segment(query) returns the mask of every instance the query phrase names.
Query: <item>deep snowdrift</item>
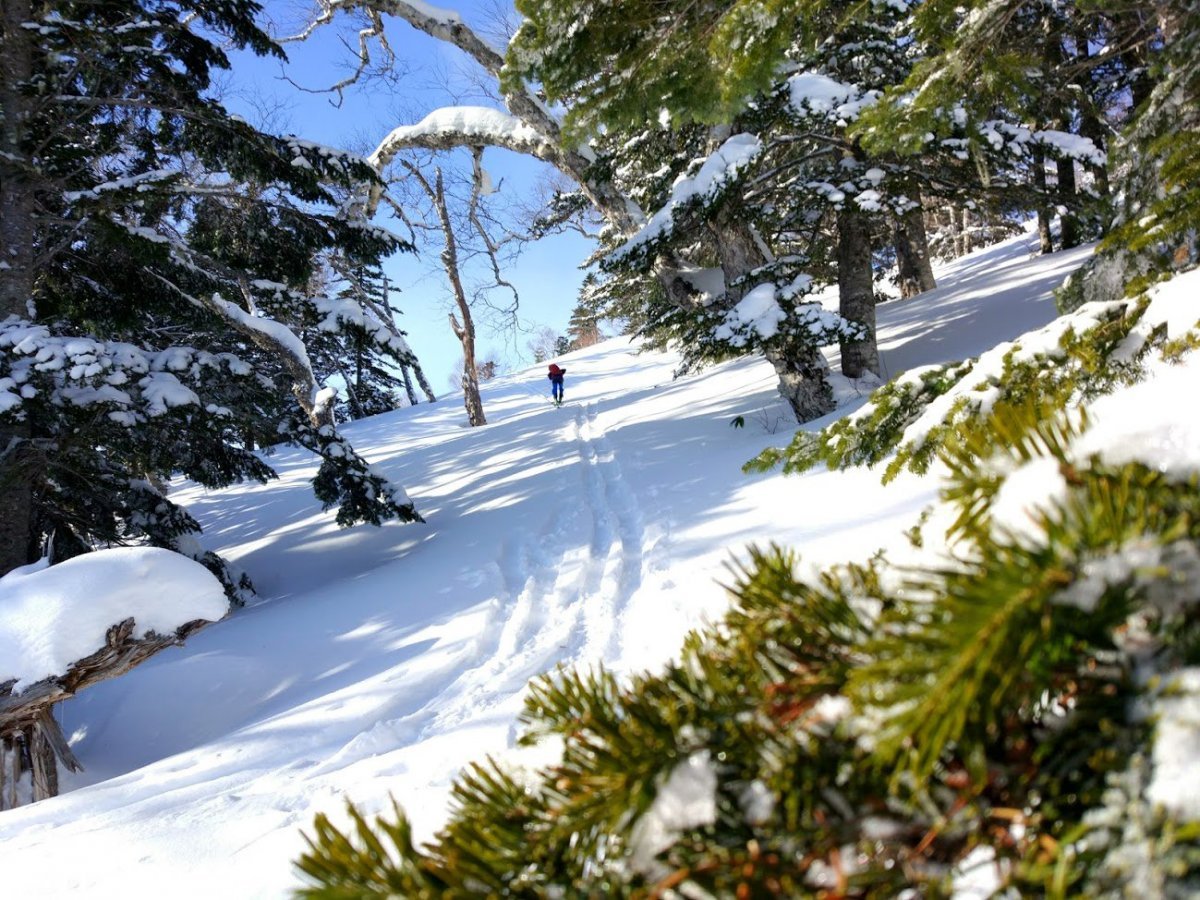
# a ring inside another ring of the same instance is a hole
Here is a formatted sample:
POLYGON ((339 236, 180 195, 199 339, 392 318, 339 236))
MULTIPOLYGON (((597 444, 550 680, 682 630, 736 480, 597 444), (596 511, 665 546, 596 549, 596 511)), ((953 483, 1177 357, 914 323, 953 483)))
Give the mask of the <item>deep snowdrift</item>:
MULTIPOLYGON (((8 892, 36 897, 284 896, 297 882, 290 863, 304 849, 300 833, 317 811, 338 812, 344 795, 374 811, 394 795, 426 835, 443 820, 448 785, 462 764, 509 749, 527 678, 557 665, 600 661, 622 672, 656 666, 674 653, 686 631, 725 609, 724 566, 750 542, 792 544, 810 561, 864 555, 910 524, 936 491, 935 479, 903 476, 884 489, 875 471, 743 476, 739 466, 766 446, 786 444, 791 432, 768 363, 745 359, 673 382, 674 356, 646 353, 618 339, 566 357, 566 406, 553 409, 541 367, 486 385, 487 428, 467 429, 456 397, 347 426, 348 440, 408 490, 429 524, 339 530, 307 490, 313 467, 306 453, 287 449, 275 457, 279 481, 212 492, 183 484, 175 493, 204 524, 206 544, 247 570, 262 599, 121 679, 100 686, 59 707, 64 729, 87 771, 66 781, 60 798, 0 814, 0 862, 8 892)), ((1032 257, 1034 242, 1026 235, 955 262, 939 271, 941 289, 879 308, 880 342, 886 374, 978 353, 1054 317, 1050 292, 1090 251, 1032 257)), ((844 382, 845 415, 867 391, 844 382)))

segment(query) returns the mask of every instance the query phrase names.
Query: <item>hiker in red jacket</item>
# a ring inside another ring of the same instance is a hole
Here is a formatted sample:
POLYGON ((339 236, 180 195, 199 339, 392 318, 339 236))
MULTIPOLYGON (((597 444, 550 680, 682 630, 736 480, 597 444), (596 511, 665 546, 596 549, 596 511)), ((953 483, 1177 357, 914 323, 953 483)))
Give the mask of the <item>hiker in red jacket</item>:
POLYGON ((552 397, 555 405, 561 405, 563 398, 563 383, 566 370, 553 363, 549 365, 548 377, 552 386, 552 397))

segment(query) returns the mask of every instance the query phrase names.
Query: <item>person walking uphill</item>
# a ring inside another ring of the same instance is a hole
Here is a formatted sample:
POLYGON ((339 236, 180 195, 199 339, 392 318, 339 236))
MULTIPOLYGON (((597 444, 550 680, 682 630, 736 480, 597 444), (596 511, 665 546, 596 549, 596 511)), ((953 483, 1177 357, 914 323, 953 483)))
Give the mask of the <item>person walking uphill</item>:
POLYGON ((549 364, 548 377, 551 383, 552 395, 553 401, 556 406, 561 405, 563 401, 563 393, 564 377, 566 372, 566 368, 561 368, 555 364, 549 364))

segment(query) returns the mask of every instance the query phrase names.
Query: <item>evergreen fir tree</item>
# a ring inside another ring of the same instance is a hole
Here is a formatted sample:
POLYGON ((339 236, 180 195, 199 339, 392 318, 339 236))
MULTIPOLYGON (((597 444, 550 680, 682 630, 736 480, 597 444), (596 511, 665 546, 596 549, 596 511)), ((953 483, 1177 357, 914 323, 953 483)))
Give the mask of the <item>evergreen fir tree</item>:
MULTIPOLYGON (((354 420, 398 409, 402 404, 401 396, 407 397, 409 405, 415 405, 417 398, 410 382, 405 383, 404 370, 416 364, 416 357, 406 345, 394 340, 381 347, 364 328, 351 324, 335 332, 316 326, 305 329, 304 339, 310 353, 317 378, 324 383, 334 377, 341 382, 337 409, 342 420, 354 420)), ((380 267, 358 266, 341 278, 340 298, 364 306, 391 320, 401 312, 393 303, 394 290, 380 267)), ((395 337, 403 338, 404 332, 399 332, 395 337)))
MULTIPOLYGON (((1053 152, 1073 174, 1077 158, 1099 166, 1104 158, 1095 144, 1058 130, 1028 128, 1006 112, 1007 93, 989 92, 969 109, 957 100, 928 113, 920 137, 875 138, 881 117, 870 109, 907 80, 926 50, 904 5, 881 2, 670 4, 670 12, 621 4, 595 3, 582 23, 566 3, 531 0, 520 7, 529 19, 513 43, 509 66, 544 82, 551 96, 569 104, 568 129, 608 129, 598 167, 644 209, 655 210, 649 225, 603 260, 611 275, 603 290, 613 301, 638 293, 645 297, 639 332, 682 341, 686 367, 737 353, 762 351, 780 373, 781 389, 802 421, 833 408, 818 346, 835 338, 841 343, 843 373, 855 378, 880 369, 874 338, 873 252, 886 234, 895 236, 899 261, 918 290, 934 286, 920 214, 924 197, 958 204, 964 237, 966 210, 1032 208, 1038 202, 1028 176, 1030 156, 1053 152), (843 321, 825 321, 805 299, 810 290, 837 278, 843 321), (757 53, 776 51, 784 79, 745 54, 751 44, 757 53), (661 125, 646 127, 643 112, 654 89, 661 125), (645 27, 633 36, 626 27, 629 17, 646 16, 645 27), (647 281, 666 277, 661 291, 645 291, 647 281)), ((954 245, 961 253, 971 248, 965 237, 954 245)), ((1031 28, 1045 19, 1030 13, 1031 28)))
POLYGON ((603 316, 593 304, 589 304, 582 296, 568 320, 567 333, 570 350, 580 349, 594 345, 605 339, 599 324, 603 316))
MULTIPOLYGON (((1018 1, 956 3, 932 0, 921 4, 914 16, 915 33, 930 49, 908 80, 862 118, 858 130, 866 146, 913 151, 943 131, 944 110, 958 108, 963 131, 959 138, 966 158, 977 158, 1008 135, 1022 146, 1038 183, 1045 156, 1055 158, 1059 184, 1034 185, 1042 191, 1041 203, 1066 201, 1080 162, 1092 170, 1091 185, 1077 184, 1068 219, 1093 218, 1093 224, 1067 221, 1067 230, 1085 228, 1077 236, 1116 225, 1097 258, 1075 278, 1060 303, 1069 310, 1088 299, 1118 299, 1148 275, 1196 264, 1194 232, 1197 206, 1186 172, 1192 172, 1197 129, 1196 37, 1200 12, 1194 3, 1154 5, 1153 9, 1083 2, 1026 4, 1018 1), (1056 104, 1055 117, 1077 135, 1037 127, 1047 122, 1051 104, 1056 104), (1113 220, 1107 207, 1078 196, 1083 186, 1100 202, 1111 198, 1119 204, 1113 220), (993 124, 997 108, 1006 109, 1009 123, 998 129, 993 124), (1148 227, 1157 215, 1163 215, 1159 228, 1148 227), (1105 141, 1105 132, 1116 132, 1116 140, 1105 141)), ((1043 249, 1049 248, 1048 222, 1043 222, 1043 249)))
POLYGON ((4 499, 0 513, 0 573, 30 560, 52 534, 59 553, 112 542, 143 541, 188 552, 196 524, 156 487, 177 473, 214 488, 243 478, 269 479, 273 472, 249 447, 283 440, 301 443, 323 457, 314 490, 343 523, 419 518, 407 496, 368 467, 331 428, 329 411, 296 330, 315 321, 329 328, 355 327, 380 346, 394 341, 371 312, 348 300, 309 296, 305 288, 316 258, 331 251, 368 266, 401 244, 394 236, 349 214, 339 199, 374 178, 364 161, 296 138, 270 136, 231 115, 209 96, 212 75, 230 64, 218 41, 262 54, 283 54, 254 21, 261 7, 248 0, 194 3, 183 9, 130 0, 95 5, 65 0, 10 0, 0 15, 0 243, 4 248, 0 288, 0 476, 4 499))

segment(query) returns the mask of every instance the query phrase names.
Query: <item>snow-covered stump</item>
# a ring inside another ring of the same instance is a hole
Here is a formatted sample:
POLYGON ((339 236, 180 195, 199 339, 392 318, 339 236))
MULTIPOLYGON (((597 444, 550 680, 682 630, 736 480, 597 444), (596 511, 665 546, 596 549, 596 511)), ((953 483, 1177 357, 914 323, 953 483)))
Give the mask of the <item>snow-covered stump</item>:
POLYGON ((0 810, 20 805, 18 786, 25 771, 31 772, 30 799, 34 802, 58 795, 58 765, 62 764, 69 772, 81 772, 83 767, 72 751, 53 714, 48 706, 40 710, 32 723, 0 739, 0 810))
POLYGON ((188 636, 229 613, 229 602, 219 581, 201 565, 177 553, 156 548, 118 548, 94 552, 48 568, 42 563, 16 570, 0 579, 0 811, 20 804, 24 774, 30 773, 29 796, 33 802, 58 794, 58 765, 72 772, 83 769, 53 715, 53 705, 96 683, 119 676, 166 648, 180 645, 188 636))

